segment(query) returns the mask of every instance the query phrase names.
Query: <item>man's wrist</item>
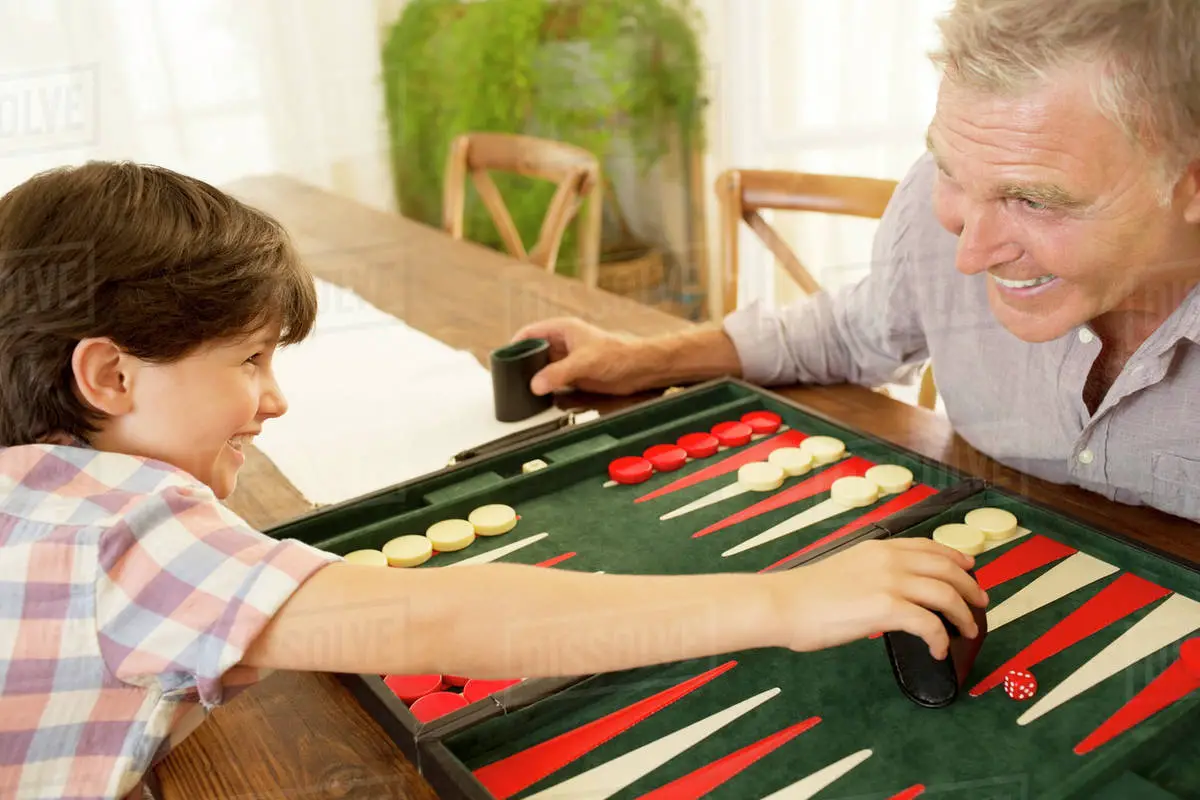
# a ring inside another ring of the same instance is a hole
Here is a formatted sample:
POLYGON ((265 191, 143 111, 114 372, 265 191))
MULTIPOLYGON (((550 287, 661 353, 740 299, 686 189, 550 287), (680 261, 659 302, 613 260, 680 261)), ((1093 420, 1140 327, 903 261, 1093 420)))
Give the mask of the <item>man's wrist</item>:
POLYGON ((638 352, 634 360, 644 389, 659 388, 682 383, 698 382, 728 375, 741 376, 741 366, 734 344, 721 327, 710 327, 665 337, 643 340, 637 344, 638 352))

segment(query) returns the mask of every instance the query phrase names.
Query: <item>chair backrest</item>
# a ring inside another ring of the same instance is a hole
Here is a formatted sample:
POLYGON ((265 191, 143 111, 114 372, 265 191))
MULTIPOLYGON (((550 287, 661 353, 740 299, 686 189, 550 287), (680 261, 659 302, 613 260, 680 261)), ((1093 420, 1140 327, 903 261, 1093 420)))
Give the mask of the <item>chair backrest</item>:
POLYGON ((897 185, 897 181, 860 177, 763 170, 734 170, 724 171, 717 179, 716 188, 721 215, 723 258, 722 282, 725 313, 736 309, 738 285, 738 225, 744 221, 760 238, 789 274, 806 293, 812 294, 820 290, 820 285, 791 249, 761 215, 762 210, 806 211, 877 219, 881 217, 897 185))
POLYGON ((443 207, 443 228, 455 238, 463 239, 467 175, 471 178, 492 218, 510 255, 554 272, 565 230, 586 201, 588 209, 581 222, 579 239, 580 275, 591 287, 597 284, 602 204, 599 160, 587 150, 561 142, 523 135, 486 132, 475 132, 456 136, 451 145, 444 186, 443 207), (551 200, 533 248, 527 251, 501 195, 489 173, 493 170, 513 173, 558 183, 557 189, 551 200))
MULTIPOLYGON (((716 187, 721 217, 723 257, 723 295, 725 312, 730 313, 737 308, 738 276, 738 243, 739 223, 746 222, 804 291, 810 294, 820 291, 820 285, 791 249, 761 215, 762 210, 805 211, 877 219, 881 218, 898 184, 892 180, 768 170, 727 170, 718 177, 716 187)), ((918 394, 918 405, 927 409, 936 409, 937 393, 931 365, 927 364, 922 373, 918 394)))

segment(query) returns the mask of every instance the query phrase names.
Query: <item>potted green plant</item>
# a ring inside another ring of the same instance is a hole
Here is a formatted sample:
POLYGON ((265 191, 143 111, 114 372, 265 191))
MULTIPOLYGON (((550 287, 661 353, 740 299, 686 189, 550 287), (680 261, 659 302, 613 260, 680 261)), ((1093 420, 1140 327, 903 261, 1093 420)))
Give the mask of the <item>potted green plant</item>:
MULTIPOLYGON (((643 174, 671 152, 685 156, 703 147, 702 65, 698 40, 699 13, 690 0, 410 0, 386 33, 382 56, 385 103, 395 195, 401 214, 433 225, 440 224, 443 177, 449 144, 457 134, 472 131, 526 133, 576 144, 596 154, 602 165, 614 157, 633 158, 643 174)), ((526 243, 535 236, 554 188, 548 183, 498 174, 495 180, 526 243)), ((605 188, 606 237, 601 258, 626 258, 638 248, 610 185, 605 188)), ((504 249, 493 224, 479 200, 469 191, 465 229, 468 239, 504 249)), ((572 225, 560 251, 559 272, 574 273, 576 225, 572 225)))

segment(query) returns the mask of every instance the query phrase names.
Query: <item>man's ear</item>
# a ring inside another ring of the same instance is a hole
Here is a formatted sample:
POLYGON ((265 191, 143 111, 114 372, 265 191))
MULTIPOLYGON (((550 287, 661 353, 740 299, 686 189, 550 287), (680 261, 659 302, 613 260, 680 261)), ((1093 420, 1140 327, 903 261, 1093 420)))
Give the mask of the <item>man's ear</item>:
POLYGON ((87 338, 77 343, 72 356, 72 367, 78 393, 87 404, 109 416, 119 416, 133 409, 131 382, 137 367, 135 362, 108 338, 87 338))
POLYGON ((1191 224, 1200 224, 1200 161, 1194 161, 1186 167, 1181 183, 1182 188, 1186 193, 1184 198, 1185 202, 1184 215, 1186 221, 1191 224))

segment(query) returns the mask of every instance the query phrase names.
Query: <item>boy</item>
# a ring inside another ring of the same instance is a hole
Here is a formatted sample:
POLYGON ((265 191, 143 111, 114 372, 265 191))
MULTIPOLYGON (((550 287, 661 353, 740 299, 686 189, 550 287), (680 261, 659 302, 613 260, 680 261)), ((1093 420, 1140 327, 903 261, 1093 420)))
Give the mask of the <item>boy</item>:
POLYGON ((287 405, 271 371, 275 347, 302 340, 313 327, 317 306, 313 282, 278 223, 201 182, 162 169, 123 163, 92 163, 38 175, 0 199, 0 668, 0 796, 118 798, 133 794, 145 772, 211 709, 269 669, 523 677, 601 672, 758 647, 824 648, 882 630, 904 629, 923 637, 938 658, 949 648, 943 626, 929 608, 944 612, 967 636, 976 633, 967 603, 983 606, 987 597, 967 575, 973 560, 924 539, 870 544, 785 574, 648 577, 584 574, 505 564, 405 571, 352 565, 296 541, 277 541, 250 528, 220 502, 234 490, 245 444, 287 405))

